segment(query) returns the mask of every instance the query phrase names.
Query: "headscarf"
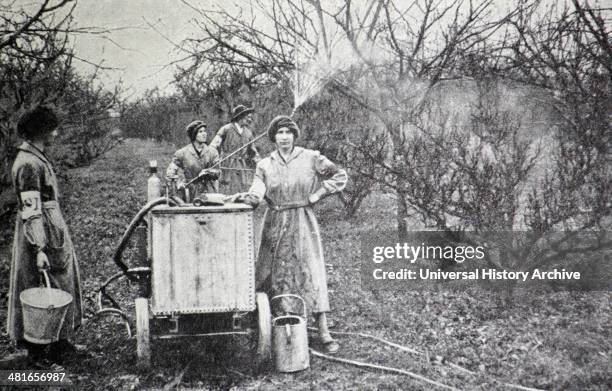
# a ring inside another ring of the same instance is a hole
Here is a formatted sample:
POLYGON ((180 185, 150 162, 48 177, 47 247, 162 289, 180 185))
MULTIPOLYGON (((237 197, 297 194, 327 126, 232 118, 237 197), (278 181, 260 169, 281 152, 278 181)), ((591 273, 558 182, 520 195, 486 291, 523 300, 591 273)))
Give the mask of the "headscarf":
POLYGON ((297 124, 288 116, 281 115, 274 118, 270 123, 267 131, 269 139, 273 142, 275 142, 275 136, 279 128, 285 127, 289 129, 293 134, 296 140, 300 135, 300 130, 297 124))
POLYGON ((196 120, 187 125, 186 130, 188 136, 191 142, 195 140, 198 130, 202 128, 207 126, 207 124, 200 120, 196 120))

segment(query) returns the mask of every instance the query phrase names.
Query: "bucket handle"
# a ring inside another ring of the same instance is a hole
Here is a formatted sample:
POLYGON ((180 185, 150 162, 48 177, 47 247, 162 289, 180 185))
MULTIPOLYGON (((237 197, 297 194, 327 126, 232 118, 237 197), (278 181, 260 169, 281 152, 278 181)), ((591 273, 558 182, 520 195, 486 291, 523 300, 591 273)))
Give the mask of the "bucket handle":
POLYGON ((276 299, 282 298, 285 297, 291 297, 299 299, 302 305, 303 309, 303 317, 306 321, 308 319, 306 305, 304 300, 301 296, 294 294, 282 294, 275 296, 270 299, 270 306, 272 306, 272 302, 276 299))
POLYGON ((47 271, 45 269, 41 269, 40 271, 43 275, 45 282, 45 284, 47 288, 51 288, 51 285, 49 277, 47 271))
MULTIPOLYGON (((45 282, 45 284, 47 288, 51 288, 51 285, 49 277, 47 272, 45 269, 41 269, 40 271, 43 275, 45 282)), ((47 309, 49 312, 55 309, 55 306, 51 304, 47 307, 47 309)))

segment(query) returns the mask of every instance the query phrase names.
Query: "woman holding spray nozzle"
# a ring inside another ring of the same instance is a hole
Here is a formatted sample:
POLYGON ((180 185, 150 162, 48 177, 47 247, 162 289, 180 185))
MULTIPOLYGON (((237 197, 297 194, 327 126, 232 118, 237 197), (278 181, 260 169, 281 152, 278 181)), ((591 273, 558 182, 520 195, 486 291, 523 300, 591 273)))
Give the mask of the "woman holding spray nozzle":
MULTIPOLYGON (((256 286, 271 296, 287 293, 297 294, 303 297, 309 310, 314 313, 318 328, 320 341, 324 351, 328 353, 335 353, 339 348, 338 343, 332 338, 328 329, 326 312, 330 312, 324 259, 319 227, 312 207, 323 197, 341 191, 345 186, 348 178, 346 173, 317 151, 303 148, 293 145, 300 135, 300 130, 296 123, 288 116, 278 116, 270 122, 267 132, 270 141, 275 144, 276 150, 257 164, 254 179, 248 192, 235 194, 233 199, 256 206, 264 199, 268 206, 264 219, 261 241, 256 268, 256 286)), ((289 303, 284 302, 284 307, 288 308, 289 303)))
POLYGON ((216 164, 219 159, 217 150, 207 145, 207 124, 199 120, 190 123, 186 128, 186 132, 190 140, 190 144, 176 151, 166 171, 166 179, 171 182, 175 181, 176 190, 184 192, 184 201, 190 202, 199 195, 207 193, 216 193, 218 188, 217 180, 220 174, 220 170, 212 167, 216 164), (188 187, 185 185, 190 181, 199 176, 201 180, 194 183, 188 187))

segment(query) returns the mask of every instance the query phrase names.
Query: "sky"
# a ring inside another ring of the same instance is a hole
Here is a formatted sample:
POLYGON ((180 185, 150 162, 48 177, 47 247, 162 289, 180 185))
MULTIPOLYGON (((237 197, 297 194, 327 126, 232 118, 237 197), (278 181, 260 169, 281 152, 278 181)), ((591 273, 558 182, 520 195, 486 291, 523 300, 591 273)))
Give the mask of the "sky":
MULTIPOLYGON (((147 90, 157 87, 165 94, 174 91, 172 83, 175 66, 170 63, 186 55, 175 46, 186 38, 201 36, 201 32, 194 24, 194 20, 201 16, 181 0, 78 0, 74 14, 74 22, 77 27, 99 27, 109 29, 108 34, 80 34, 76 36, 74 45, 76 56, 85 61, 75 60, 74 63, 80 73, 87 74, 93 72, 95 68, 87 62, 118 69, 103 71, 101 79, 105 86, 111 88, 121 80, 125 98, 138 100, 147 90)), ((248 7, 250 0, 186 0, 198 8, 211 8, 219 6, 228 10, 248 7)), ((495 13, 514 4, 514 0, 493 0, 495 13)), ((21 2, 36 4, 35 0, 16 0, 21 2)), ((440 0, 441 5, 452 0, 440 0)), ((366 0, 355 0, 355 4, 366 0)), ((324 0, 331 2, 338 0, 324 0)))
POLYGON ((74 23, 79 27, 95 26, 110 29, 109 33, 102 35, 80 34, 76 36, 74 45, 76 56, 86 61, 75 60, 74 64, 81 73, 89 74, 95 70, 88 62, 118 69, 104 71, 102 77, 104 84, 111 86, 121 80, 127 97, 138 98, 147 90, 157 87, 164 92, 172 91, 173 67, 167 65, 181 56, 173 43, 179 43, 184 39, 197 34, 197 29, 190 21, 197 17, 197 13, 178 0, 78 0, 74 14, 74 23))

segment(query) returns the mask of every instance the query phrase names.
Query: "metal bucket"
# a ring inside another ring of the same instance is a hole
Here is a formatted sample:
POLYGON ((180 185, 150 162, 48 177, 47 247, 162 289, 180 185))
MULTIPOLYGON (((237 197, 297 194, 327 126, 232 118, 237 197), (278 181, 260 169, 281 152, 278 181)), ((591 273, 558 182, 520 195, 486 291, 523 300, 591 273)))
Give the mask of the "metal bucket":
POLYGON ((48 344, 57 341, 67 312, 68 308, 73 299, 69 293, 59 289, 51 288, 47 273, 43 271, 47 287, 41 288, 32 288, 22 291, 20 295, 20 300, 22 309, 24 332, 24 338, 30 342, 40 344, 48 344))
POLYGON ((292 297, 297 299, 301 302, 303 309, 303 317, 296 315, 284 315, 273 318, 272 322, 273 328, 273 338, 272 345, 275 364, 277 371, 282 372, 294 372, 303 370, 309 367, 309 356, 307 330, 307 314, 305 302, 300 296, 291 294, 284 294, 273 297, 270 301, 271 305, 274 300, 285 297, 292 297))

